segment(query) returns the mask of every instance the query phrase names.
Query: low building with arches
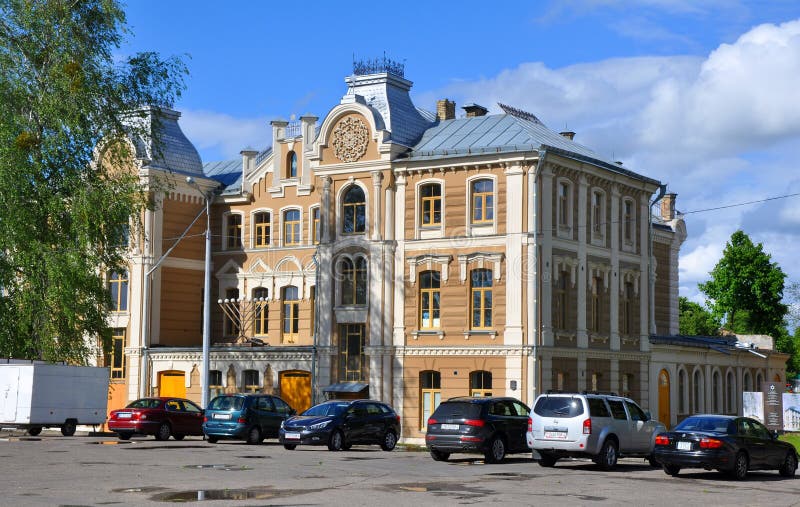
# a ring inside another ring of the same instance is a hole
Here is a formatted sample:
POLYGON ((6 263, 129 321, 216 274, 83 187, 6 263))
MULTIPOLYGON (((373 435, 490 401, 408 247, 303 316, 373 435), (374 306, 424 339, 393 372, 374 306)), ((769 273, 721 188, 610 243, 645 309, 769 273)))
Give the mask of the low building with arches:
POLYGON ((678 252, 688 232, 666 186, 574 141, 574 132, 553 132, 535 115, 500 103, 492 115, 487 108, 469 103, 457 118, 453 101, 443 99, 432 112, 413 104, 403 66, 386 60, 357 65, 345 80, 346 94, 323 118, 307 115, 291 122, 275 119, 266 150, 243 149, 238 159, 204 164, 178 125, 178 111, 148 109, 154 126, 167 134, 158 148, 148 139, 130 139, 130 166, 148 185, 154 205, 132 236, 129 271, 109 275, 109 287, 117 303, 108 323, 114 330, 114 349, 103 361, 112 368, 112 410, 142 395, 171 394, 201 400, 205 196, 211 197, 211 341, 208 384, 211 394, 250 390, 278 394, 299 411, 326 397, 367 397, 391 403, 401 414, 404 441, 423 443, 427 419, 441 400, 454 396, 509 395, 531 404, 537 394, 550 390, 611 391, 626 394, 670 424, 697 410, 740 411, 740 390, 761 379, 783 377, 783 356, 762 347, 755 356, 727 338, 678 337, 678 252))

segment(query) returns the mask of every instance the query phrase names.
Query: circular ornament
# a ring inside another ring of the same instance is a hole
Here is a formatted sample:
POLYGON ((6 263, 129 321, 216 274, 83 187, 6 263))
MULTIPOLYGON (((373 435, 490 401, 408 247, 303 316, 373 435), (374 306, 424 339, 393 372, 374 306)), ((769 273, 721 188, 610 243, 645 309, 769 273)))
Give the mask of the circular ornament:
POLYGON ((360 159, 365 154, 369 140, 369 131, 364 122, 357 118, 353 117, 348 117, 341 121, 334 129, 332 142, 334 153, 338 159, 344 162, 354 162, 360 159))

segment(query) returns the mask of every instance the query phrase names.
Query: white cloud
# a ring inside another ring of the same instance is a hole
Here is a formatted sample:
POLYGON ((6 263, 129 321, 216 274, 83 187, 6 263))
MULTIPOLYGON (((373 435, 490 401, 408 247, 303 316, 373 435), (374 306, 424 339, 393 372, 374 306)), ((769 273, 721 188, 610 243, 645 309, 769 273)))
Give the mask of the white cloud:
MULTIPOLYGON (((761 199, 800 191, 800 176, 796 167, 800 152, 800 103, 795 99, 800 88, 800 19, 777 25, 764 24, 753 28, 730 44, 723 44, 704 57, 685 56, 620 58, 553 69, 539 62, 527 63, 480 80, 455 82, 441 90, 421 95, 430 104, 438 97, 452 97, 459 103, 476 102, 492 108, 500 101, 533 112, 556 132, 567 126, 578 133, 576 139, 609 159, 620 159, 636 171, 669 183, 670 190, 678 193, 678 210, 700 210, 761 199)), ((689 238, 683 247, 680 261, 681 293, 697 299, 696 283, 706 280, 732 233, 740 227, 764 247, 794 280, 800 280, 800 266, 794 259, 800 247, 800 200, 788 199, 761 205, 740 206, 686 216, 689 238)))
POLYGON ((238 157, 241 150, 248 147, 260 150, 271 144, 271 133, 269 122, 266 117, 246 118, 238 118, 222 113, 203 110, 184 110, 180 120, 181 128, 199 151, 204 162, 208 162, 223 159, 230 159, 238 157))

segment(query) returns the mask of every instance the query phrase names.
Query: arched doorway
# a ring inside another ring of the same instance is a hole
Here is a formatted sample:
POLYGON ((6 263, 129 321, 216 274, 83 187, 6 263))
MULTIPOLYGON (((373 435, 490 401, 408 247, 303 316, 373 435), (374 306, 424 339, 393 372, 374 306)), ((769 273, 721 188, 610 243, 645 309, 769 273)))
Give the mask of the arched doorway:
POLYGON ((658 420, 665 424, 668 429, 670 428, 671 424, 670 401, 670 379, 668 371, 666 369, 662 369, 659 374, 658 383, 658 420))
POLYGON ((184 371, 171 370, 169 371, 164 371, 159 373, 159 396, 186 398, 185 375, 184 371))
POLYGON ((303 412, 311 406, 311 376, 310 372, 298 370, 281 371, 279 375, 280 387, 280 397, 299 413, 303 412))

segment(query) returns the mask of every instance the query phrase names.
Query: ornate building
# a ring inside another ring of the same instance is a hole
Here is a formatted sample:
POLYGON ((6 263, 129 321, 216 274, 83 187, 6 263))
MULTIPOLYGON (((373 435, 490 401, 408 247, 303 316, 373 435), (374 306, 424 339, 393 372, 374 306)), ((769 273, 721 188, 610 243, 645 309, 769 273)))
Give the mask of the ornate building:
MULTIPOLYGON (((326 397, 366 396, 390 402, 402 415, 404 440, 422 442, 426 420, 440 400, 459 395, 510 395, 530 404, 537 394, 552 389, 624 392, 671 424, 694 409, 716 407, 714 400, 742 390, 746 378, 783 379, 785 356, 763 349, 756 355, 735 346, 735 341, 678 337, 678 251, 687 234, 671 193, 659 182, 602 157, 574 140, 574 132, 551 132, 535 115, 502 104, 500 115, 474 103, 462 107, 466 114, 456 119, 454 102, 439 100, 435 113, 415 107, 401 66, 385 61, 358 67, 346 80, 347 92, 323 119, 307 115, 295 122, 273 121, 271 147, 263 151, 243 149, 240 159, 204 165, 177 125, 178 112, 159 110, 165 143, 159 153, 142 140, 132 140, 133 166, 152 186, 156 209, 146 215, 140 240, 133 245, 130 271, 110 277, 111 288, 128 297, 112 318, 117 338, 111 366, 115 389, 110 409, 143 394, 177 393, 199 401, 204 260, 205 195, 211 195, 212 273, 212 319, 209 386, 212 392, 265 391, 278 393, 298 410, 326 397), (186 182, 190 175, 200 188, 186 182)), ((719 411, 737 412, 739 404, 724 402, 719 411)))

